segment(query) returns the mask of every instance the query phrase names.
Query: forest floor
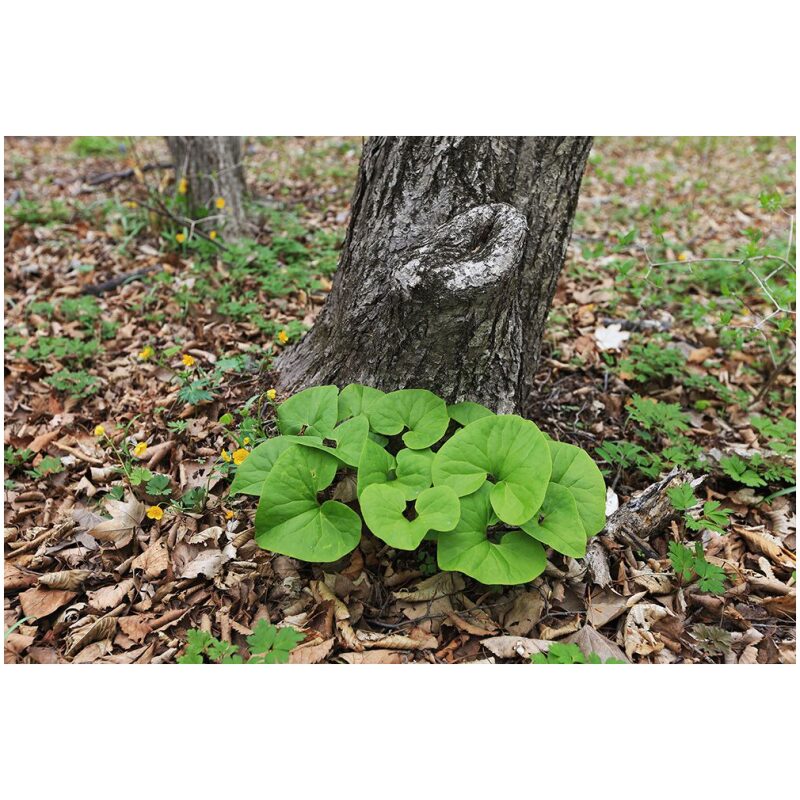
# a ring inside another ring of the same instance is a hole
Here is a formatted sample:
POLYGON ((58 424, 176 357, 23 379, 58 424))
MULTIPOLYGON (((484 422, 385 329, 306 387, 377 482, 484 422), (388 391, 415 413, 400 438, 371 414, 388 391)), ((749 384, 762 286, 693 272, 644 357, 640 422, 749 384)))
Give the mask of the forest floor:
POLYGON ((172 663, 184 652, 189 630, 199 628, 242 648, 258 619, 295 627, 306 636, 291 661, 364 663, 524 661, 553 642, 577 644, 583 652, 641 663, 786 663, 795 661, 795 402, 794 141, 781 138, 598 139, 585 176, 569 252, 549 320, 534 421, 552 436, 587 448, 606 474, 611 504, 624 502, 675 466, 706 476, 677 518, 662 530, 643 532, 657 558, 605 538, 611 582, 595 586, 584 563, 553 554, 544 576, 523 587, 491 588, 454 573, 438 573, 433 552, 396 553, 368 535, 344 563, 323 568, 262 551, 253 540, 254 497, 229 497, 232 452, 249 450, 272 432, 272 357, 311 325, 331 286, 358 165, 360 139, 250 139, 246 161, 255 238, 223 250, 150 209, 155 198, 175 195, 169 168, 138 169, 170 160, 160 140, 75 139, 13 138, 5 140, 5 629, 5 661, 21 663, 172 663), (94 294, 86 290, 122 275, 131 279, 94 294))

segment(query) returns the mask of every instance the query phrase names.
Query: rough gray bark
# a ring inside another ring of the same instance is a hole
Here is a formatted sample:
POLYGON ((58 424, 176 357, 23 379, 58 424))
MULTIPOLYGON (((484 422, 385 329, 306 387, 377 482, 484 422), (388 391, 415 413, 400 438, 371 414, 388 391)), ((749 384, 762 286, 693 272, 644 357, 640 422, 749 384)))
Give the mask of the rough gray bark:
POLYGON ((207 223, 207 228, 223 231, 228 237, 236 237, 246 232, 247 226, 244 210, 245 179, 243 167, 244 137, 185 136, 168 136, 166 139, 172 156, 176 174, 176 187, 182 178, 186 178, 191 208, 206 209, 215 217, 207 223), (215 202, 221 196, 226 202, 222 210, 216 208, 215 202))
POLYGON ((448 401, 477 400, 501 412, 527 411, 545 322, 564 258, 585 163, 591 146, 590 137, 375 137, 366 141, 352 204, 351 220, 332 291, 312 330, 298 345, 287 350, 278 360, 282 387, 292 390, 314 384, 359 382, 387 390, 408 387, 430 388, 448 401))

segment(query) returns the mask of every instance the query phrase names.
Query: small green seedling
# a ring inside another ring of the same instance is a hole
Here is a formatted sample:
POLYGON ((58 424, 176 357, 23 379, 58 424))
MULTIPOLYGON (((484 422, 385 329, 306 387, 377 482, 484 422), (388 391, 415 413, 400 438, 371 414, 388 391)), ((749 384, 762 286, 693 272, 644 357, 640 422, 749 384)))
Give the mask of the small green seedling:
POLYGON ((708 562, 705 557, 701 544, 696 541, 694 550, 672 540, 669 544, 669 557, 676 574, 683 581, 692 581, 699 578, 698 586, 701 591, 716 594, 723 594, 725 590, 724 583, 727 579, 725 571, 721 568, 708 562))
POLYGON ((728 526, 730 522, 729 517, 733 512, 728 509, 721 508, 721 504, 717 501, 712 500, 704 502, 701 513, 696 518, 686 515, 685 522, 687 528, 696 531, 708 529, 720 534, 724 533, 724 528, 728 526))
MULTIPOLYGON (((251 635, 246 637, 251 655, 247 663, 254 664, 264 664, 287 663, 292 650, 305 638, 303 634, 290 627, 277 628, 262 619, 257 622, 251 635)), ((180 664, 200 664, 209 662, 223 664, 238 664, 245 663, 242 655, 238 653, 239 646, 220 641, 209 633, 198 629, 187 631, 187 645, 183 655, 176 659, 180 664)))
POLYGON ((667 490, 667 494, 671 504, 677 510, 685 511, 694 507, 697 503, 691 484, 685 483, 667 490))
POLYGON ((603 662, 597 653, 593 652, 586 656, 575 643, 562 643, 554 642, 546 653, 536 653, 531 656, 531 663, 538 664, 625 664, 622 660, 610 658, 603 662))
POLYGON ((755 488, 765 486, 766 482, 755 470, 751 469, 747 462, 738 456, 734 455, 720 459, 720 466, 724 473, 736 481, 746 486, 755 488))

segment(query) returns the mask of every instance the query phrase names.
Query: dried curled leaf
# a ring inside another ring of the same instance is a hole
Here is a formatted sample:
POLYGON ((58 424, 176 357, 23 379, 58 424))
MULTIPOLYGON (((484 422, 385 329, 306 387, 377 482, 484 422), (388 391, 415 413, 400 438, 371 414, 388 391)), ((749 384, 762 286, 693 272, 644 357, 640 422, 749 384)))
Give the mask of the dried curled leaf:
POLYGON ((464 590, 466 584, 464 578, 461 574, 452 572, 441 572, 421 582, 412 590, 401 590, 392 593, 395 598, 406 602, 426 602, 441 597, 456 594, 464 590))
POLYGON ((89 622, 84 624, 74 633, 67 637, 68 648, 65 654, 68 657, 73 656, 92 643, 111 638, 116 631, 117 618, 105 616, 98 619, 91 617, 85 619, 89 622))
POLYGON ((85 570, 75 569, 50 573, 40 576, 39 581, 40 584, 52 589, 59 589, 73 591, 79 589, 87 578, 93 574, 90 570, 85 570))

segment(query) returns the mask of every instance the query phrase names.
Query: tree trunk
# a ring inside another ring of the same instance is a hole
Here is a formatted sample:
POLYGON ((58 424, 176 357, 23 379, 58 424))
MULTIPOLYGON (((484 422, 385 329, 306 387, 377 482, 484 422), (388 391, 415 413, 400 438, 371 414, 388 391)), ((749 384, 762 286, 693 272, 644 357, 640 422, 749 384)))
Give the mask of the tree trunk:
POLYGON ((386 390, 408 387, 430 388, 449 402, 473 399, 501 412, 525 412, 529 405, 545 321, 565 255, 582 175, 591 144, 590 137, 375 137, 366 141, 352 204, 351 219, 331 294, 310 333, 278 359, 282 387, 291 390, 315 384, 360 382, 386 390))
POLYGON ((245 179, 242 165, 244 137, 182 136, 167 136, 167 141, 175 167, 178 192, 183 186, 191 208, 197 213, 207 212, 211 217, 204 228, 217 230, 232 238, 240 235, 247 230, 244 209, 245 179), (217 202, 220 197, 224 202, 223 209, 218 208, 217 202))

